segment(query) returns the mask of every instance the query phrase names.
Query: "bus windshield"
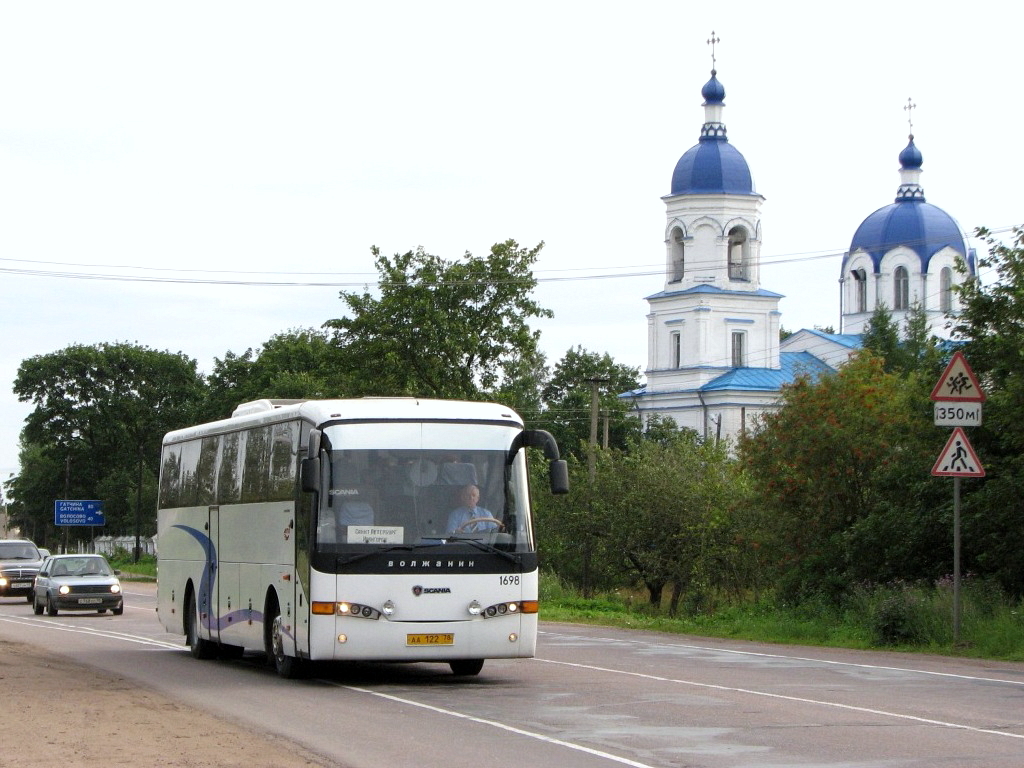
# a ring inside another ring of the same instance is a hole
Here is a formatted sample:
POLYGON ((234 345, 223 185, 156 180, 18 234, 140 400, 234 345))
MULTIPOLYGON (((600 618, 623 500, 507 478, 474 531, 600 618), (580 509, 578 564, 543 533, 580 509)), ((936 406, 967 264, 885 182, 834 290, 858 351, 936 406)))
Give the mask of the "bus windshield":
POLYGON ((320 552, 365 551, 396 546, 435 546, 452 541, 474 541, 507 552, 533 551, 524 451, 519 451, 511 466, 507 465, 507 449, 516 431, 484 425, 386 424, 344 426, 344 432, 325 431, 325 449, 321 455, 321 477, 316 532, 316 549, 320 552))

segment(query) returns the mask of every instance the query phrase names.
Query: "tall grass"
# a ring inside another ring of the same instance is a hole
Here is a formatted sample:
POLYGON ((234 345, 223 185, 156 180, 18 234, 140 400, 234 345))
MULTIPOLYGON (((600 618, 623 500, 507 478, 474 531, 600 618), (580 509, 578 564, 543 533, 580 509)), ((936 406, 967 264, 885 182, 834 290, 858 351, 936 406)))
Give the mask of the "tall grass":
POLYGON ((821 598, 788 605, 767 596, 755 601, 721 597, 698 604, 713 604, 716 609, 670 616, 664 609, 650 607, 642 591, 619 591, 586 599, 552 574, 542 574, 540 584, 541 619, 552 621, 565 621, 763 642, 812 645, 863 649, 882 648, 1024 662, 1024 605, 1005 597, 992 582, 966 579, 961 590, 961 629, 959 642, 953 643, 953 587, 948 580, 935 585, 908 584, 856 585, 839 603, 821 598))
POLYGON ((138 562, 134 561, 132 554, 125 550, 120 548, 107 558, 111 566, 120 571, 122 580, 137 580, 150 581, 155 580, 157 573, 157 564, 155 555, 142 555, 138 562))

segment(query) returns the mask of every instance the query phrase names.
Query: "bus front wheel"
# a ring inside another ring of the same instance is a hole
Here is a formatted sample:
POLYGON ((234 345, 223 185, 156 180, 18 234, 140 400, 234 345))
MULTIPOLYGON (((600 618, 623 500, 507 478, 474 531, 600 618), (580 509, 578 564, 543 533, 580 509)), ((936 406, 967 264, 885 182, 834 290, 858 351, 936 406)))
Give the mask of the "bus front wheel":
POLYGON ((216 644, 211 641, 203 639, 199 636, 199 618, 194 591, 190 591, 188 595, 185 619, 186 623, 185 631, 186 637, 186 642, 190 649, 192 656, 197 659, 210 659, 214 657, 217 651, 216 644))
POLYGON ((272 619, 268 627, 268 636, 266 640, 266 650, 268 659, 273 665, 278 675, 283 678, 290 679, 302 677, 303 668, 302 659, 287 655, 284 651, 283 631, 283 621, 278 607, 275 603, 273 607, 272 619))

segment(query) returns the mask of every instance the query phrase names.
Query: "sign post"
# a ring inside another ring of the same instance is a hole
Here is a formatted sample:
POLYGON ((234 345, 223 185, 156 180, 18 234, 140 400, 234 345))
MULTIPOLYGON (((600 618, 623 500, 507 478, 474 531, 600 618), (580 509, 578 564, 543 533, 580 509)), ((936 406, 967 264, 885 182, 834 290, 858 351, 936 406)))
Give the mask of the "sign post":
POLYGON ((961 621, 961 574, 960 487, 962 477, 983 477, 985 472, 962 427, 981 425, 982 404, 986 398, 978 380, 961 352, 957 350, 933 389, 930 399, 935 403, 934 422, 937 426, 953 426, 954 430, 931 470, 931 475, 954 477, 953 560, 953 642, 959 644, 961 621))

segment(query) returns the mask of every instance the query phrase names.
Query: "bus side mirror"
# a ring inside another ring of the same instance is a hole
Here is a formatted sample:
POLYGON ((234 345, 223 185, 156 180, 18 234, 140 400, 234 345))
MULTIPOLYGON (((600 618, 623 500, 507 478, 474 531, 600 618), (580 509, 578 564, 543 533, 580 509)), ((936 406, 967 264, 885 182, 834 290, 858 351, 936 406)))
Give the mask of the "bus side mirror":
POLYGON ((315 493, 319 491, 320 469, 320 459, 316 457, 303 459, 301 463, 301 476, 302 490, 305 492, 315 493))
POLYGON ((569 491, 569 476, 567 462, 564 460, 555 460, 550 462, 549 467, 550 490, 552 494, 567 494, 569 491))
POLYGON ((545 456, 549 461, 549 477, 551 494, 565 494, 569 492, 569 484, 568 469, 566 461, 560 459, 557 443, 552 435, 544 430, 523 430, 516 435, 512 442, 506 458, 507 464, 511 465, 518 451, 527 446, 542 448, 545 456))

